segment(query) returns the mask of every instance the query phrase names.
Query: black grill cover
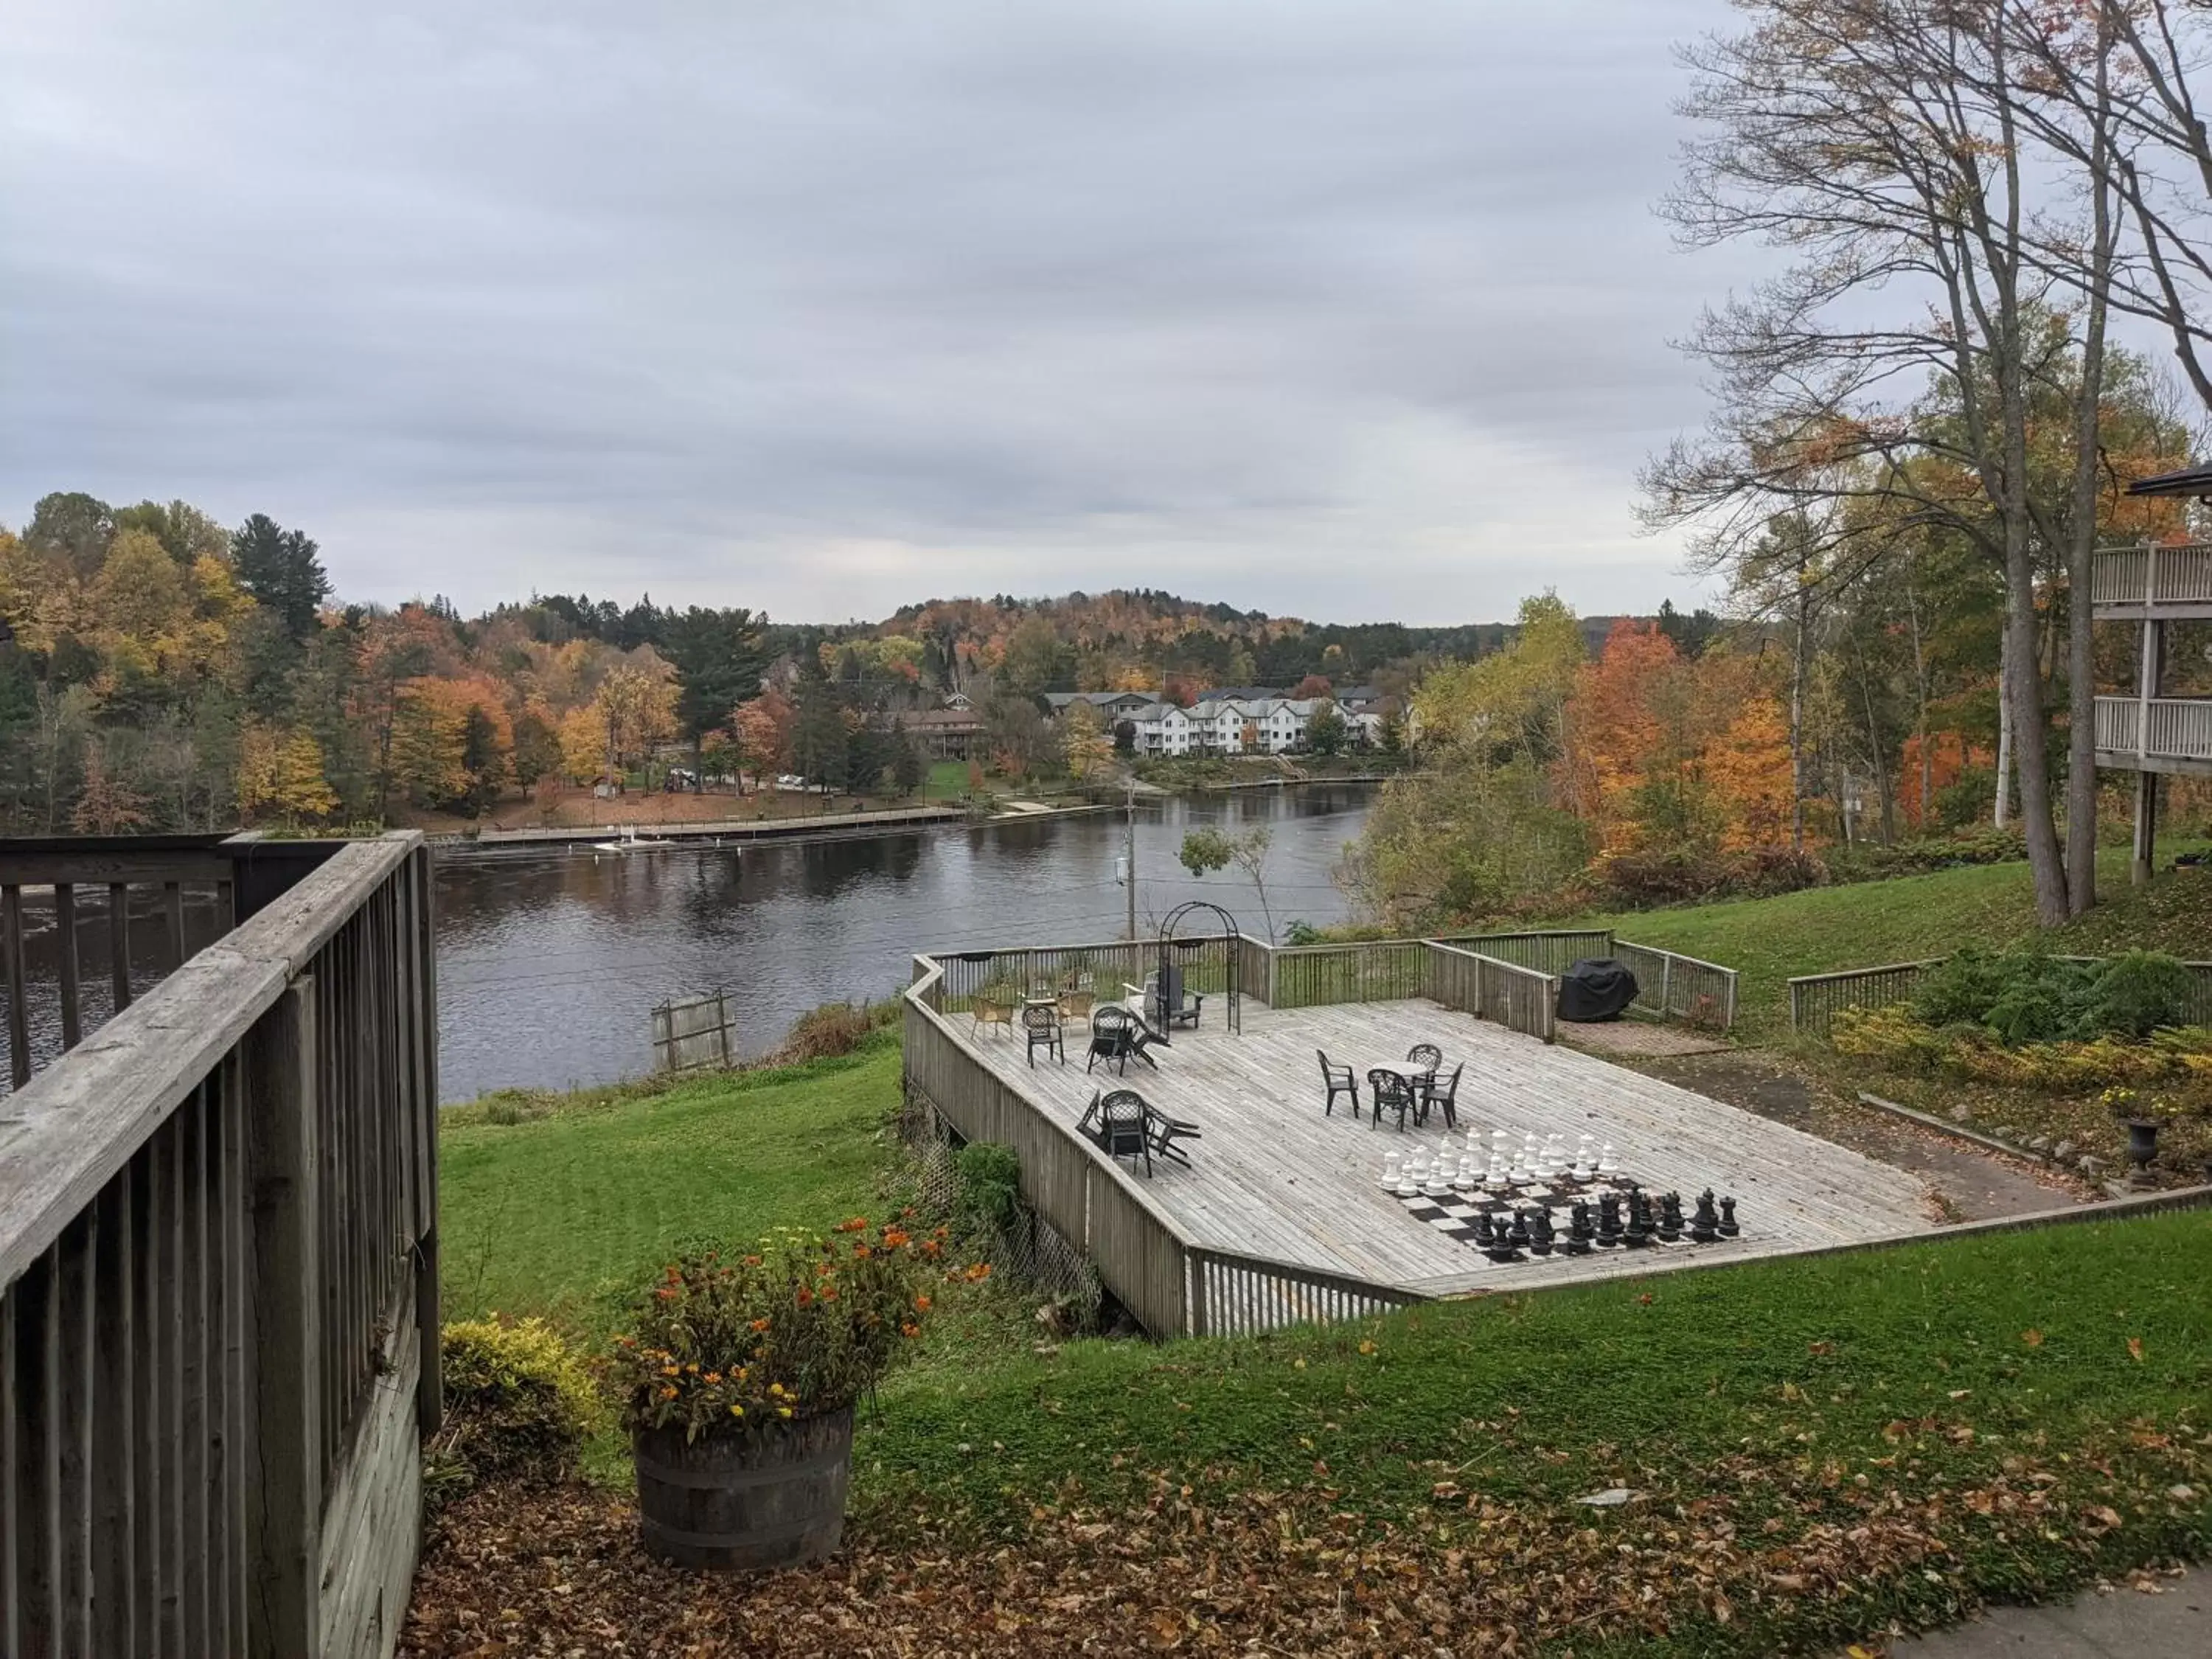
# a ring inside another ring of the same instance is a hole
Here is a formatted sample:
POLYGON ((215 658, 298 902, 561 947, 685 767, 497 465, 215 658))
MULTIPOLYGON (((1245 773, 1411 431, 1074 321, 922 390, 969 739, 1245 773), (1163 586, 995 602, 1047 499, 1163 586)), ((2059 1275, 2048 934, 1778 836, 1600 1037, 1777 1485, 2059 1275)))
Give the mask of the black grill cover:
POLYGON ((1631 1006, 1638 993, 1635 975, 1616 961, 1609 959, 1589 959, 1575 962, 1561 980, 1556 1012, 1559 1018, 1577 1023, 1595 1023, 1615 1020, 1631 1006))

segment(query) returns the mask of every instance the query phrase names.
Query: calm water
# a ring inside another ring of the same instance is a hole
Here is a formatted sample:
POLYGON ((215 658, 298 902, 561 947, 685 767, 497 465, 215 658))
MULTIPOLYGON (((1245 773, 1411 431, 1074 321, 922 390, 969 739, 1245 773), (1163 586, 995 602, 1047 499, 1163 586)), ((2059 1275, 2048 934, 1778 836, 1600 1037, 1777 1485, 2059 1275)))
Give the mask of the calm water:
MULTIPOLYGON (((727 987, 747 1053, 773 1046, 799 1014, 827 1000, 887 997, 906 984, 915 951, 1114 939, 1122 933, 1125 897, 1114 876, 1125 830, 1119 812, 848 841, 609 855, 580 853, 442 862, 438 875, 441 1080, 448 1101, 506 1086, 562 1087, 633 1076, 650 1069, 649 1011, 661 1001, 727 987)), ((1175 860, 1184 830, 1202 823, 1271 826, 1268 893, 1278 929, 1295 916, 1322 924, 1343 918, 1346 907, 1329 873, 1365 819, 1370 791, 1361 786, 1306 786, 1140 805, 1137 828, 1140 933, 1186 897, 1221 902, 1250 933, 1263 932, 1259 903, 1241 871, 1194 881, 1175 860)))

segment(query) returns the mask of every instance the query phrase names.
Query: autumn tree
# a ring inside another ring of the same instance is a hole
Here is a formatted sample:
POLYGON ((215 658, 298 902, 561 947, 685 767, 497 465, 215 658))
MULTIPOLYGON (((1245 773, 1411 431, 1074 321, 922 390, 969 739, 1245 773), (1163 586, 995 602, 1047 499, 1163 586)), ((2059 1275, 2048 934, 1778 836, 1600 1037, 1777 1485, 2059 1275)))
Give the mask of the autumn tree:
POLYGON ((249 823, 266 817, 286 823, 314 823, 328 817, 339 805, 339 798, 325 779, 321 749, 310 732, 296 728, 287 731, 258 724, 247 726, 242 742, 237 789, 240 810, 249 823))

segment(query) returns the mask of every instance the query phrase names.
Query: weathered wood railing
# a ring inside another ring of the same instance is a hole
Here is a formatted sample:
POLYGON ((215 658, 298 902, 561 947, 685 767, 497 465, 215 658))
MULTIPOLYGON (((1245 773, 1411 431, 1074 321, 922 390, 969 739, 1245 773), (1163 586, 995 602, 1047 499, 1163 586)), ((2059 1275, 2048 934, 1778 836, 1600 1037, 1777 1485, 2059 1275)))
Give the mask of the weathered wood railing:
POLYGON ((1457 946, 1431 942, 1425 945, 1427 973, 1423 994, 1449 1007, 1551 1043, 1556 1037, 1558 976, 1457 946))
POLYGON ((1672 951, 1614 939, 1608 953, 1637 976, 1638 992, 1633 1006, 1656 1016, 1722 1031, 1732 1029, 1736 1017, 1738 976, 1735 970, 1672 951))
POLYGON ((68 1049, 206 943, 224 933, 335 850, 336 842, 271 842, 251 834, 235 836, 196 836, 16 839, 0 843, 0 980, 5 983, 7 1066, 0 1070, 0 1089, 23 1087, 38 1067, 68 1049))
POLYGON ((1441 937, 1436 942, 1553 975, 1563 975, 1577 960, 1604 957, 1613 954, 1614 940, 1610 930, 1595 929, 1528 932, 1441 937))
MULTIPOLYGON (((1789 981, 1792 1030, 1812 1036, 1826 1036, 1835 1015, 1845 1008, 1877 1008, 1910 1000, 1917 995, 1925 975, 1948 958, 1941 957, 1791 978, 1789 981)), ((2191 1025, 2212 1025, 2212 962, 2197 961, 2184 963, 2191 975, 2192 993, 2185 1020, 2191 1025)), ((2055 960, 2078 963, 2096 963, 2103 958, 2065 955, 2055 960)))
POLYGON ((1273 949, 1271 1007, 1286 1009, 1355 1002, 1401 1000, 1425 994, 1426 968, 1423 942, 1407 939, 1273 949))
POLYGON ((1305 1268, 1220 1250, 1190 1246, 1185 1252, 1188 1268, 1191 1324, 1194 1332, 1218 1336, 1251 1335, 1302 1323, 1328 1323, 1375 1316, 1425 1299, 1419 1293, 1318 1269, 1305 1268))
POLYGON ((6 1102, 0 1121, 0 1655, 313 1656, 389 1652, 404 1606, 417 1535, 419 1436, 440 1413, 436 1361, 435 1010, 428 858, 412 833, 314 851, 317 866, 279 893, 276 851, 256 865, 252 918, 187 959, 6 1102))

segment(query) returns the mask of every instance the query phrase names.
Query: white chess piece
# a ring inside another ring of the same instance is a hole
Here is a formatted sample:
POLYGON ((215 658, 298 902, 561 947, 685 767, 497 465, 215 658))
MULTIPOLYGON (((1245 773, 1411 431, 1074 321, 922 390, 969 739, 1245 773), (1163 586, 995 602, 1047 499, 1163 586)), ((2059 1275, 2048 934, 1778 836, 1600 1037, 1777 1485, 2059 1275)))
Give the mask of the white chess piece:
POLYGON ((1555 1133, 1547 1136, 1541 1150, 1540 1162, 1540 1174, 1547 1179, 1555 1176, 1563 1170, 1565 1164, 1562 1138, 1555 1133))
POLYGON ((1419 1188, 1410 1162, 1402 1166, 1396 1190, 1401 1197, 1412 1197, 1419 1195, 1419 1188))
POLYGON ((1588 1181, 1593 1173, 1593 1139, 1586 1134, 1579 1138, 1571 1170, 1572 1177, 1578 1181, 1588 1181))
POLYGON ((1382 1183, 1385 1188, 1395 1189, 1399 1184, 1401 1174, 1401 1154, 1395 1149, 1383 1153, 1382 1183))
POLYGON ((1612 1143, 1605 1143, 1598 1164, 1598 1171, 1601 1176, 1617 1175, 1620 1171, 1620 1166, 1615 1149, 1612 1143))
POLYGON ((1456 1169, 1450 1183, 1454 1190, 1462 1193, 1468 1192, 1476 1184, 1475 1161, 1472 1154, 1463 1152, 1458 1156, 1456 1169))

